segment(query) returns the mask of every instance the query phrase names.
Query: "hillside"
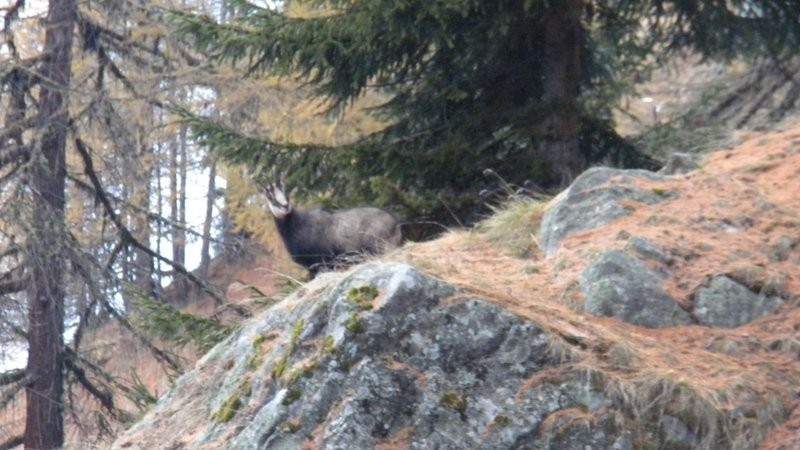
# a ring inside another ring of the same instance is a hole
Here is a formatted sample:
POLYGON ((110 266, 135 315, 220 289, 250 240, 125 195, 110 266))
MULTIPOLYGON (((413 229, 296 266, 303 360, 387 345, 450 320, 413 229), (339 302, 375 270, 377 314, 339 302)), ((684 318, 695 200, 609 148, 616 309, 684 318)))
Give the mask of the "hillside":
POLYGON ((522 200, 508 205, 474 231, 454 231, 433 242, 411 243, 371 264, 319 277, 282 302, 252 317, 238 332, 199 361, 142 420, 114 443, 114 448, 353 448, 435 448, 465 448, 458 445, 486 448, 742 448, 787 449, 800 447, 800 402, 796 382, 800 358, 800 123, 767 133, 738 136, 739 145, 709 154, 696 170, 672 175, 592 169, 549 203, 522 200))

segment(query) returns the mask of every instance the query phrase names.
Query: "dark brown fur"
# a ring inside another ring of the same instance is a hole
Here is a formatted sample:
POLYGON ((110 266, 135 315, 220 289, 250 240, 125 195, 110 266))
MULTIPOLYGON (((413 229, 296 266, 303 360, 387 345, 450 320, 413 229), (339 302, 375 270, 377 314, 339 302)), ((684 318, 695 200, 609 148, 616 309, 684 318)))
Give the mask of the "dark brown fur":
POLYGON ((321 269, 333 266, 345 260, 347 256, 370 254, 380 254, 399 246, 402 241, 401 223, 390 213, 381 209, 372 207, 364 207, 331 211, 319 209, 304 211, 297 211, 290 205, 282 189, 272 186, 265 192, 270 204, 276 226, 286 248, 294 261, 308 269, 313 277, 321 269))

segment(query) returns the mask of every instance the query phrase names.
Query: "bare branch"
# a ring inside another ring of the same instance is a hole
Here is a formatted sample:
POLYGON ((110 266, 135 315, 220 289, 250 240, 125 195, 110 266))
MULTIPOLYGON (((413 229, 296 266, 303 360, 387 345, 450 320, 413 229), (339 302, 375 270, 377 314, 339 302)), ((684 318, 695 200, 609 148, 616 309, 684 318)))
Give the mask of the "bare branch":
POLYGON ((116 409, 114 405, 112 393, 107 390, 103 390, 91 383, 87 376, 85 371, 79 366, 77 364, 74 358, 75 352, 66 351, 65 365, 75 376, 76 380, 80 383, 83 388, 99 401, 100 404, 109 412, 115 413, 116 409))
MULTIPOLYGON (((15 145, 7 148, 0 149, 0 167, 4 167, 12 163, 24 163, 30 157, 30 151, 28 147, 15 145)), ((0 135, 1 140, 4 136, 0 135)))
POLYGON ((18 382, 24 378, 26 373, 25 369, 16 369, 0 373, 0 386, 4 386, 18 382))
POLYGON ((124 317, 106 300, 100 300, 105 308, 125 329, 129 331, 135 336, 146 346, 147 346, 157 359, 165 363, 176 373, 182 373, 183 369, 181 365, 164 351, 157 347, 144 336, 136 330, 130 322, 124 317))
MULTIPOLYGON (((27 386, 34 380, 33 376, 28 375, 24 369, 18 369, 12 372, 22 371, 22 376, 17 379, 12 383, 8 384, 16 384, 13 387, 5 389, 0 396, 0 410, 4 409, 7 404, 14 399, 21 390, 27 386)), ((14 377, 19 376, 15 372, 14 377)))
MULTIPOLYGON (((137 213, 145 214, 148 220, 154 222, 159 222, 165 225, 181 229, 189 234, 199 237, 203 237, 203 233, 197 231, 183 224, 175 222, 168 218, 153 212, 113 194, 106 191, 104 195, 116 203, 132 210, 137 213)), ((97 190, 90 184, 73 175, 68 175, 68 179, 74 183, 78 188, 96 197, 97 197, 97 190)), ((225 243, 218 239, 210 238, 210 241, 219 244, 225 243)))
MULTIPOLYGON (((73 344, 76 351, 80 348, 85 330, 86 330, 92 312, 98 302, 97 297, 91 294, 91 300, 83 309, 80 313, 78 324, 73 335, 73 344)), ((74 239, 74 235, 70 237, 74 239)))
POLYGON ((0 317, 0 321, 5 329, 10 330, 13 334, 17 336, 23 340, 28 340, 28 333, 16 324, 12 322, 1 316, 0 317))
POLYGON ((0 444, 0 450, 9 450, 19 446, 23 444, 23 435, 18 435, 20 436, 15 436, 4 442, 0 444))
POLYGON ((163 262, 173 267, 176 272, 182 275, 195 284, 204 292, 210 296, 219 304, 223 304, 224 300, 219 293, 194 274, 186 269, 183 265, 154 251, 147 246, 136 239, 131 232, 122 222, 116 213, 94 169, 87 145, 81 139, 76 137, 74 140, 76 148, 84 163, 84 172, 89 177, 98 199, 103 206, 107 215, 115 225, 120 234, 121 239, 146 253, 146 254, 163 262))
POLYGON ((24 277, 22 278, 9 280, 9 281, 0 282, 0 295, 5 295, 9 294, 23 291, 27 286, 28 281, 28 277, 24 277))
POLYGON ((90 290, 93 301, 99 302, 107 312, 119 322, 122 327, 129 331, 144 345, 150 350, 157 359, 168 366, 177 373, 182 373, 182 367, 177 361, 165 352, 157 347, 144 336, 136 330, 130 322, 124 317, 109 303, 107 299, 98 292, 89 268, 90 262, 89 258, 84 258, 79 252, 72 252, 71 259, 77 272, 85 281, 90 290))
POLYGON ((19 18, 19 12, 24 6, 25 0, 17 0, 11 5, 1 9, 5 12, 3 22, 3 35, 6 37, 5 42, 10 52, 13 57, 18 57, 18 53, 11 29, 13 22, 19 18))

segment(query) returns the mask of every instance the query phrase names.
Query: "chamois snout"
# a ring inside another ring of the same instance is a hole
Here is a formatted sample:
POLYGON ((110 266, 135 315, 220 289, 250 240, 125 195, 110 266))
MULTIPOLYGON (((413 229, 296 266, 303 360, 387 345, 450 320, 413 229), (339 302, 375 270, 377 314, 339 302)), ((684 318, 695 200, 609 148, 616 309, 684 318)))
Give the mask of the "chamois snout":
POLYGON ((343 263, 347 256, 370 254, 375 255, 400 246, 402 239, 401 222, 387 211, 373 207, 363 207, 330 211, 319 209, 300 211, 294 209, 283 186, 271 184, 262 187, 278 231, 293 261, 307 268, 313 278, 319 270, 343 263))

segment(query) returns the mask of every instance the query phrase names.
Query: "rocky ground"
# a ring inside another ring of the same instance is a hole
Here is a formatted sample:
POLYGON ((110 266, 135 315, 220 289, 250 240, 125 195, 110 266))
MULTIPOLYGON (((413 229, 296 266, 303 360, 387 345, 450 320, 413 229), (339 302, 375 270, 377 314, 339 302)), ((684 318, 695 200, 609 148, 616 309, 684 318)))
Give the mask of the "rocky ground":
POLYGON ((475 231, 454 231, 433 242, 411 243, 367 266, 320 277, 283 302, 259 313, 228 341, 201 360, 141 422, 116 441, 113 448, 356 448, 441 448, 737 448, 800 449, 800 393, 796 382, 800 367, 800 125, 795 123, 765 134, 737 135, 738 144, 704 156, 697 169, 663 174, 592 169, 550 203, 521 200, 504 208, 475 231))

